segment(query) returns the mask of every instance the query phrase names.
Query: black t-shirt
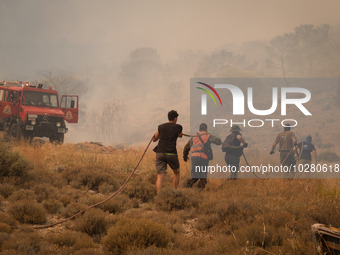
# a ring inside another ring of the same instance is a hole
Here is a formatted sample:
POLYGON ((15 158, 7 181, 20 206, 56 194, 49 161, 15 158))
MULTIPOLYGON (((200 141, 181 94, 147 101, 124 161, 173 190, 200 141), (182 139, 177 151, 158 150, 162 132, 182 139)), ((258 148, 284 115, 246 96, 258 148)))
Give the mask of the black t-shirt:
POLYGON ((241 148, 237 148, 227 147, 225 151, 227 153, 225 154, 233 155, 238 157, 242 156, 243 152, 243 147, 240 147, 241 142, 237 139, 237 136, 240 135, 242 136, 241 133, 237 132, 233 132, 227 136, 225 140, 226 145, 235 147, 239 147, 241 148))
POLYGON ((315 148, 313 144, 311 143, 306 143, 304 142, 302 148, 302 143, 299 143, 298 146, 301 152, 301 150, 302 150, 301 154, 300 159, 311 160, 312 160, 312 156, 309 154, 313 151, 315 151, 315 148))
POLYGON ((178 124, 172 123, 165 123, 158 126, 159 137, 159 141, 156 152, 163 153, 168 153, 177 154, 176 144, 178 136, 182 131, 182 126, 178 124))
POLYGON ((298 146, 301 152, 302 149, 302 152, 300 156, 300 159, 311 160, 311 152, 316 150, 314 145, 311 143, 305 143, 304 141, 304 143, 299 143, 298 146), (302 144, 303 144, 303 148, 302 145, 302 144))

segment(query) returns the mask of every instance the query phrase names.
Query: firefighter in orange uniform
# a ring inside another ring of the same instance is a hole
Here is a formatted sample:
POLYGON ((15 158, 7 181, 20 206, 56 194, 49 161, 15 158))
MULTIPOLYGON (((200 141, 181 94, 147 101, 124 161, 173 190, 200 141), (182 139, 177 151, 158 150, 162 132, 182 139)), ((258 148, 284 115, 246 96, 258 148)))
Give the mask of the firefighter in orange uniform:
POLYGON ((183 158, 185 162, 188 161, 188 154, 191 149, 191 179, 188 179, 187 183, 187 187, 192 187, 194 183, 196 183, 199 179, 198 186, 199 188, 204 189, 207 183, 207 173, 208 173, 207 169, 209 162, 212 158, 211 143, 218 145, 221 145, 222 143, 221 139, 216 137, 212 135, 207 132, 207 124, 201 123, 199 127, 199 132, 190 139, 185 146, 183 152, 183 158))

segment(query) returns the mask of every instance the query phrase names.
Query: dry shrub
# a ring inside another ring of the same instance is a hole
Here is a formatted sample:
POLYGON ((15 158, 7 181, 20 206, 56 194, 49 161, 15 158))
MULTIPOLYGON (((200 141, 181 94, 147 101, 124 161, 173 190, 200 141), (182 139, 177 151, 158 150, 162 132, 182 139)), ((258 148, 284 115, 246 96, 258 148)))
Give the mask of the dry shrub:
POLYGON ((0 222, 0 232, 3 233, 11 233, 12 231, 12 227, 5 223, 0 222))
POLYGON ((276 228, 284 227, 292 220, 294 216, 287 212, 281 211, 277 211, 279 212, 274 212, 270 213, 270 212, 265 215, 265 222, 271 225, 276 228))
POLYGON ((258 211, 249 201, 231 200, 226 198, 222 198, 214 199, 214 198, 202 204, 199 211, 206 215, 213 215, 213 214, 217 215, 220 221, 226 221, 230 223, 236 222, 240 220, 244 220, 251 221, 253 217, 248 217, 258 213, 258 211))
POLYGON ((34 191, 26 189, 20 189, 16 191, 12 193, 12 194, 9 198, 8 197, 9 201, 14 202, 20 200, 35 200, 36 196, 34 192, 34 191))
POLYGON ((81 249, 74 251, 72 251, 72 255, 95 255, 93 254, 98 255, 104 255, 104 251, 103 253, 102 249, 96 248, 81 248, 81 249))
POLYGON ((265 248, 272 245, 272 241, 273 235, 272 229, 267 226, 264 226, 260 224, 253 224, 245 226, 234 232, 237 239, 241 244, 242 246, 259 247, 265 248))
POLYGON ((210 214, 212 215, 204 215, 200 216, 196 224, 196 228, 199 230, 204 231, 202 230, 207 230, 211 228, 218 222, 219 222, 219 218, 218 215, 214 214, 210 214))
POLYGON ((340 210, 340 199, 336 200, 333 202, 326 199, 325 200, 320 202, 316 205, 315 205, 311 208, 309 208, 308 213, 313 220, 313 221, 317 223, 321 223, 329 225, 336 227, 340 227, 340 218, 338 213, 340 210))
POLYGON ((65 206, 67 206, 72 203, 73 199, 70 195, 66 194, 61 194, 56 198, 65 206))
POLYGON ((77 250, 85 248, 95 248, 96 246, 92 238, 87 235, 83 233, 71 231, 64 231, 60 233, 50 234, 47 238, 48 241, 60 247, 73 247, 74 250, 77 250))
POLYGON ((33 187, 33 189, 36 195, 36 199, 38 202, 42 202, 42 201, 50 198, 54 198, 56 197, 57 189, 51 185, 49 184, 41 183, 43 184, 38 184, 33 187))
POLYGON ((145 249, 141 250, 129 250, 125 252, 126 254, 127 255, 156 255, 163 254, 161 255, 170 254, 177 254, 174 252, 169 252, 164 249, 165 248, 159 248, 154 246, 150 246, 145 249))
POLYGON ((186 191, 169 189, 165 189, 160 192, 160 194, 156 196, 155 201, 156 207, 160 210, 167 211, 169 212, 175 210, 181 210, 185 209, 192 208, 192 207, 197 208, 199 204, 201 198, 200 197, 195 191, 188 189, 184 190, 186 191))
POLYGON ((141 177, 137 177, 131 181, 130 182, 125 188, 123 192, 129 196, 129 198, 135 198, 140 199, 143 203, 147 202, 151 200, 155 197, 156 193, 155 187, 149 183, 145 181, 143 181, 141 177))
POLYGON ((99 185, 98 189, 99 193, 103 194, 106 195, 104 194, 109 194, 115 191, 116 189, 114 185, 106 183, 102 183, 104 184, 99 185))
POLYGON ((102 243, 105 248, 110 252, 117 254, 129 249, 144 249, 150 246, 162 247, 166 247, 170 241, 171 234, 164 226, 145 219, 135 219, 132 218, 128 219, 123 219, 117 222, 117 224, 111 227, 108 232, 107 236, 102 239, 102 243))
POLYGON ((139 202, 135 199, 131 199, 127 198, 124 194, 120 194, 107 202, 103 204, 99 207, 103 210, 110 213, 120 213, 124 212, 129 209, 134 208, 138 208, 139 206, 139 202))
POLYGON ((4 183, 0 183, 0 195, 1 195, 5 198, 7 198, 14 192, 15 188, 13 185, 5 182, 4 183))
POLYGON ((35 200, 19 200, 14 202, 10 205, 9 210, 10 214, 17 220, 22 223, 31 224, 42 224, 46 222, 46 212, 42 205, 37 203, 35 200))
MULTIPOLYGON (((101 205, 100 204, 99 208, 106 212, 111 213, 121 213, 127 210, 128 209, 133 208, 137 206, 138 208, 138 202, 136 205, 136 200, 127 198, 127 195, 123 194, 118 194, 118 195, 101 205)), ((100 198, 100 200, 91 201, 93 202, 90 204, 94 204, 94 202, 98 202, 104 199, 105 198, 100 198)))
POLYGON ((81 216, 76 219, 75 224, 75 230, 81 231, 91 236, 99 236, 99 237, 105 234, 106 234, 107 228, 107 223, 105 218, 107 214, 100 209, 98 208, 91 208, 91 209, 87 211, 81 216))
POLYGON ((9 176, 23 177, 24 178, 26 177, 28 172, 32 167, 28 161, 24 158, 17 152, 13 152, 10 146, 4 143, 0 143, 0 177, 9 176))
POLYGON ((64 217, 69 217, 77 213, 82 210, 87 208, 87 205, 79 203, 74 202, 70 202, 72 203, 68 204, 66 208, 62 208, 60 209, 61 213, 64 217))
POLYGON ((45 241, 39 236, 39 234, 32 229, 20 229, 14 232, 13 232, 10 239, 4 241, 1 248, 3 254, 27 254, 27 255, 39 253, 44 254, 43 250, 46 245, 45 241), (14 249, 15 253, 11 253, 14 249))
POLYGON ((117 183, 117 181, 113 176, 113 175, 106 172, 99 166, 87 166, 85 169, 83 168, 72 170, 70 170, 64 171, 63 176, 71 186, 75 188, 79 188, 83 186, 87 187, 89 189, 98 191, 99 187, 100 186, 105 183, 112 184, 115 188, 119 186, 117 183))
MULTIPOLYGON (((0 232, 0 247, 2 247, 2 244, 6 241, 10 239, 10 234, 4 232, 0 232)), ((1 248, 0 250, 2 250, 1 248)))
POLYGON ((5 223, 8 225, 13 226, 17 225, 16 224, 16 220, 13 218, 8 214, 4 212, 1 212, 0 210, 0 222, 5 223))
POLYGON ((42 202, 42 204, 47 211, 47 212, 51 214, 55 214, 57 213, 63 208, 63 204, 59 201, 54 199, 47 199, 42 202))

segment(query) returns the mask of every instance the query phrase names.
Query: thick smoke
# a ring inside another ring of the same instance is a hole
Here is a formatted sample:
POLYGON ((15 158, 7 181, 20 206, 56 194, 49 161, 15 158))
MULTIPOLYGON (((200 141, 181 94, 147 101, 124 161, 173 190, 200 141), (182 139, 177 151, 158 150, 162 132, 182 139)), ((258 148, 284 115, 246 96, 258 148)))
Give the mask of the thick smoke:
POLYGON ((0 79, 43 82, 47 86, 53 86, 61 93, 80 94, 80 123, 69 125, 70 130, 66 137, 66 142, 97 141, 106 144, 134 144, 146 141, 151 137, 159 123, 167 121, 166 114, 171 109, 178 110, 185 131, 189 133, 189 78, 194 77, 224 77, 228 76, 249 77, 339 77, 340 33, 338 10, 338 1, 285 1, 279 6, 277 2, 264 0, 232 1, 174 1, 162 2, 153 0, 145 2, 137 1, 103 1, 96 2, 84 0, 64 1, 34 1, 6 0, 0 2, 0 79), (314 9, 324 10, 316 16, 314 9))

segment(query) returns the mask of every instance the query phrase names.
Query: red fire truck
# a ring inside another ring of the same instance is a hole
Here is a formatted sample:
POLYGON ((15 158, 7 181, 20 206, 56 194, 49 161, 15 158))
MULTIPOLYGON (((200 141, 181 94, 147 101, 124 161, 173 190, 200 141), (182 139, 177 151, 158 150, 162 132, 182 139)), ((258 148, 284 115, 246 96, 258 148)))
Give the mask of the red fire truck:
POLYGON ((34 137, 48 137, 51 142, 63 143, 64 139, 64 135, 68 130, 66 126, 65 121, 69 123, 78 123, 79 99, 77 95, 63 95, 59 103, 58 93, 50 87, 46 90, 42 84, 36 85, 32 85, 26 82, 19 82, 5 81, 0 83, 0 130, 4 130, 12 137, 18 139, 25 138, 30 140, 34 137))

